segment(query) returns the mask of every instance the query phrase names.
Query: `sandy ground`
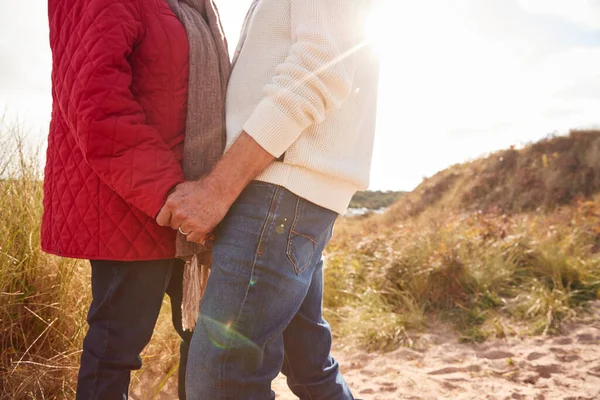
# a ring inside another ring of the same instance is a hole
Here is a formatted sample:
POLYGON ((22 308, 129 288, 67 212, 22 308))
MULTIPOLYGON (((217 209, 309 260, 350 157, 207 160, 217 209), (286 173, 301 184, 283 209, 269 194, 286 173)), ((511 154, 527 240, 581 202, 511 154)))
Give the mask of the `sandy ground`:
MULTIPOLYGON (((560 336, 520 339, 512 338, 487 342, 481 345, 463 345, 449 332, 427 335, 423 339, 430 344, 427 349, 418 351, 404 348, 388 354, 370 354, 342 349, 336 354, 342 366, 345 377, 357 398, 378 400, 413 399, 433 400, 444 399, 532 399, 539 400, 562 399, 600 399, 600 303, 594 306, 593 315, 564 328, 565 334, 560 336)), ((273 384, 279 400, 297 399, 287 388, 282 376, 273 384)))
MULTIPOLYGON (((600 302, 592 306, 592 314, 563 327, 564 335, 521 339, 513 338, 490 341, 480 345, 459 344, 454 333, 441 329, 423 336, 420 341, 425 344, 421 350, 403 348, 387 354, 372 354, 341 347, 335 348, 334 355, 339 360, 346 379, 351 387, 356 398, 379 400, 414 399, 430 400, 447 399, 522 399, 545 400, 557 399, 572 400, 600 399, 600 302)), ((278 400, 298 399, 288 389, 284 379, 281 375, 273 384, 278 400)), ((175 399, 172 386, 168 393, 162 393, 160 398, 175 399)))

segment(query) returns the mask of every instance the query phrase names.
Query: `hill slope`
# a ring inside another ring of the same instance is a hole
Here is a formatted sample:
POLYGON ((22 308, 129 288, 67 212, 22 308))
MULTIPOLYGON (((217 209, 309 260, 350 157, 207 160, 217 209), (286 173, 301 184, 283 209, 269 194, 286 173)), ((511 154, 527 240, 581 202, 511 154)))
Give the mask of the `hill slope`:
POLYGON ((568 204, 576 199, 588 198, 600 190, 600 131, 572 131, 569 136, 551 137, 530 145, 520 150, 513 148, 497 152, 485 158, 451 167, 426 180, 403 200, 398 203, 392 213, 397 218, 413 216, 432 206, 449 210, 484 210, 496 209, 511 213, 535 210, 540 207, 547 210, 560 205, 568 204))
POLYGON ((590 300, 595 299, 600 286, 600 132, 573 132, 567 137, 549 138, 521 149, 509 149, 469 163, 454 166, 426 180, 414 191, 402 197, 386 214, 361 221, 345 220, 338 225, 337 234, 329 250, 326 305, 339 333, 356 337, 370 348, 390 350, 401 344, 413 344, 415 333, 438 319, 450 322, 460 331, 463 341, 477 341, 514 334, 558 332, 562 321, 571 317, 590 300))

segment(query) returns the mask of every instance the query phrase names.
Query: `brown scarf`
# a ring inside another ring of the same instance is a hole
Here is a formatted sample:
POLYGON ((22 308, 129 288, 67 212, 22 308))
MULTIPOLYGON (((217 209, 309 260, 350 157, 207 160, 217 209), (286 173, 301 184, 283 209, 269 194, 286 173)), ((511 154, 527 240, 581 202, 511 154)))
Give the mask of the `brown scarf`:
MULTIPOLYGON (((167 0, 171 9, 181 22, 186 30, 189 44, 189 83, 184 151, 183 169, 186 180, 197 180, 210 172, 222 155, 226 141, 225 120, 225 97, 228 80, 231 70, 231 66, 225 38, 217 9, 212 0, 167 0)), ((182 317, 183 329, 193 330, 199 313, 200 303, 207 282, 211 259, 211 247, 189 243, 182 234, 178 232, 176 256, 186 261, 183 288, 182 317)))

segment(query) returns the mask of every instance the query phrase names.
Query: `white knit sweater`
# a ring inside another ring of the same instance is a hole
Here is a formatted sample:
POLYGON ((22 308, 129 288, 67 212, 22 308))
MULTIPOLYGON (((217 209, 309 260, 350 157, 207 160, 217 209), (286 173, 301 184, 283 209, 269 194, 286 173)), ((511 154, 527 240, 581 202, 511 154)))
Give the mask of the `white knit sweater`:
POLYGON ((344 213, 354 192, 368 188, 375 126, 378 73, 378 61, 366 40, 364 25, 372 0, 255 0, 249 12, 235 59, 227 95, 227 148, 231 146, 241 132, 245 131, 267 151, 277 158, 283 156, 281 161, 273 162, 257 179, 283 186, 303 198, 339 213, 344 213))

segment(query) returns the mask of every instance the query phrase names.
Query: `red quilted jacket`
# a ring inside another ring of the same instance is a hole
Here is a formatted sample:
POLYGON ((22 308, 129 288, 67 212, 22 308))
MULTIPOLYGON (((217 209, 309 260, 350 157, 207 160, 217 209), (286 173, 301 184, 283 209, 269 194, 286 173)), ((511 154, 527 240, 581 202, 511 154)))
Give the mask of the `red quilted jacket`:
POLYGON ((50 43, 53 54, 52 90, 53 106, 48 145, 44 189, 44 212, 42 224, 42 246, 45 251, 66 257, 118 260, 144 260, 174 257, 175 233, 169 228, 159 227, 154 221, 170 189, 184 180, 181 165, 186 113, 188 77, 188 44, 185 30, 164 0, 49 0, 50 43))

